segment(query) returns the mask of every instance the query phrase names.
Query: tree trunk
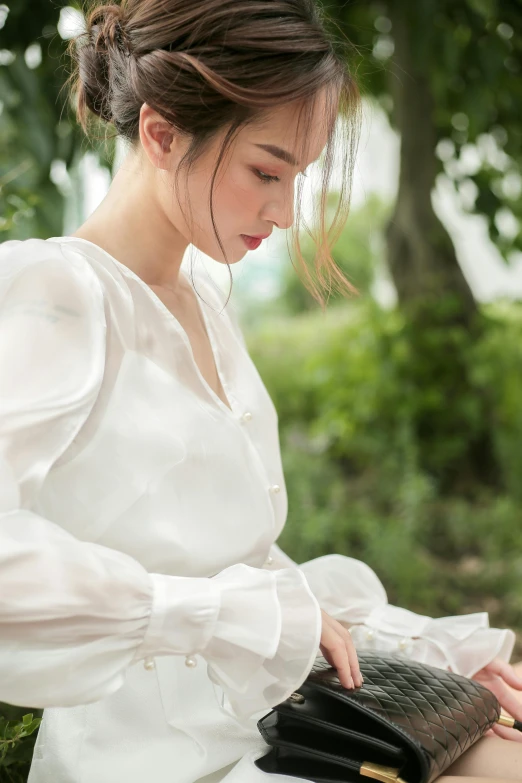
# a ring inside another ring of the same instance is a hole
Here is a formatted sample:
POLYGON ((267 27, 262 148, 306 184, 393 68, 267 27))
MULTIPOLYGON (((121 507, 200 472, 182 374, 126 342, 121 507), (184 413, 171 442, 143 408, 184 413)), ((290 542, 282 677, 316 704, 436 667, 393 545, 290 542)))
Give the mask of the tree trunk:
POLYGON ((394 213, 388 228, 388 259, 401 305, 418 304, 420 299, 432 300, 449 293, 459 299, 459 317, 470 326, 477 309, 473 296, 460 268, 451 239, 433 210, 431 196, 437 171, 437 161, 435 156, 436 138, 433 116, 434 108, 428 74, 422 72, 412 53, 415 38, 420 33, 415 4, 406 4, 405 0, 392 0, 389 11, 395 45, 395 51, 390 72, 391 92, 394 102, 394 118, 401 140, 399 189, 394 213))
POLYGON ((401 308, 406 317, 411 354, 404 381, 413 392, 415 425, 420 445, 421 465, 439 479, 444 490, 462 492, 482 484, 498 485, 499 473, 494 453, 489 402, 472 384, 469 363, 469 349, 482 331, 483 321, 469 286, 459 266, 451 239, 433 210, 431 196, 437 171, 434 105, 431 89, 428 56, 422 56, 422 36, 430 35, 423 18, 423 0, 413 3, 402 0, 391 0, 388 9, 395 46, 395 51, 390 75, 396 127, 401 137, 401 152, 399 186, 394 212, 387 228, 387 252, 390 271, 396 287, 401 308))

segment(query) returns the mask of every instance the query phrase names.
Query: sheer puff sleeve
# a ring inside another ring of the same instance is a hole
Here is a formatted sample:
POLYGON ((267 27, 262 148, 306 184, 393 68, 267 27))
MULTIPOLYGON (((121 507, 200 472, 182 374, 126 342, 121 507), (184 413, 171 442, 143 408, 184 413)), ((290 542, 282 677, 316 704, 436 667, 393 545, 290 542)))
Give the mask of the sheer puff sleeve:
MULTIPOLYGON (((497 657, 509 663, 515 642, 513 630, 490 628, 487 612, 433 619, 389 604, 385 589, 374 571, 362 561, 340 555, 326 555, 299 565, 322 609, 349 629, 357 651, 372 650, 398 654, 470 677, 497 657)), ((279 547, 273 546, 271 553, 274 567, 288 568, 293 562, 279 547)))
POLYGON ((122 687, 128 666, 146 658, 161 655, 201 654, 207 661, 211 678, 223 688, 237 714, 246 716, 276 704, 304 680, 318 651, 321 626, 320 610, 303 574, 293 569, 272 573, 242 565, 235 565, 208 579, 149 574, 138 561, 119 551, 79 539, 33 510, 41 487, 49 471, 74 438, 92 410, 103 381, 106 345, 105 301, 100 281, 86 259, 71 252, 62 257, 55 243, 29 240, 3 243, 0 254, 0 701, 31 707, 69 706, 97 701, 122 687))
POLYGON ((143 642, 135 653, 138 658, 175 653, 189 655, 198 654, 207 661, 209 676, 227 698, 232 712, 239 718, 248 718, 283 701, 305 680, 318 653, 322 626, 320 609, 304 575, 294 568, 271 572, 237 563, 209 579, 152 575, 155 585, 155 602, 153 616, 143 642))

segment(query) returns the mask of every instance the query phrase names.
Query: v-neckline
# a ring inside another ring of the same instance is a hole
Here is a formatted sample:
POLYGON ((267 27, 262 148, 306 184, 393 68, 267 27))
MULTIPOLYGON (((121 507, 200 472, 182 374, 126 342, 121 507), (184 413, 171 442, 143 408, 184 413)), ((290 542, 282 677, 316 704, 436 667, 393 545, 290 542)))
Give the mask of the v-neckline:
MULTIPOLYGON (((95 248, 123 270, 143 288, 159 310, 176 326, 187 346, 197 374, 201 382, 217 405, 229 415, 235 416, 230 397, 231 396, 227 391, 227 386, 224 382, 215 340, 210 322, 196 297, 195 303, 206 329, 207 336, 215 365, 218 378, 229 404, 224 402, 205 379, 196 360, 190 339, 187 333, 170 309, 165 305, 157 294, 151 289, 149 285, 132 270, 113 256, 103 248, 90 240, 79 237, 70 236, 52 237, 48 241, 58 240, 63 241, 84 243, 95 248)), ((186 282, 191 284, 184 270, 180 268, 179 273, 183 275, 186 282)))
MULTIPOLYGON (((205 379, 195 358, 195 355, 187 332, 170 309, 155 292, 155 291, 137 276, 140 281, 148 288, 159 304, 165 308, 169 315, 173 317, 186 338, 191 351, 194 363, 203 380, 219 402, 223 404, 232 414, 233 412, 225 387, 219 365, 219 357, 216 343, 214 339, 214 333, 209 321, 198 299, 197 295, 193 294, 194 305, 200 318, 201 324, 205 332, 216 371, 217 377, 228 403, 224 402, 205 379)), ((189 288, 193 289, 185 272, 180 267, 180 273, 189 288)))

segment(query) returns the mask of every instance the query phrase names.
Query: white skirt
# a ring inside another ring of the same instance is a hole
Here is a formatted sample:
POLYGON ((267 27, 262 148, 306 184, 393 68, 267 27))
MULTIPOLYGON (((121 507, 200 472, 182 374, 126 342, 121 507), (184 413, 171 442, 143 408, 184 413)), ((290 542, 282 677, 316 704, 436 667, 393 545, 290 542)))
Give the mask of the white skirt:
POLYGON ((267 774, 256 768, 254 761, 269 751, 257 728, 256 719, 240 722, 221 709, 217 693, 207 675, 205 662, 201 659, 195 669, 186 668, 182 657, 156 658, 156 669, 147 672, 141 663, 129 667, 124 685, 112 695, 94 703, 75 707, 45 709, 34 752, 28 783, 167 783, 283 783, 304 782, 301 778, 267 774))

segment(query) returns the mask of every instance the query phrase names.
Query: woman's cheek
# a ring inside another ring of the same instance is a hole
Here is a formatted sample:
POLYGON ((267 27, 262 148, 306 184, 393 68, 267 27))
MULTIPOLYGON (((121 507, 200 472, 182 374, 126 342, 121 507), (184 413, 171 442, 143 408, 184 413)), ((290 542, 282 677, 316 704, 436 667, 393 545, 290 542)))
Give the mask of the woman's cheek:
POLYGON ((227 185, 230 192, 234 200, 242 203, 245 199, 249 201, 256 198, 259 190, 255 175, 247 169, 243 168, 239 171, 231 172, 227 185))

